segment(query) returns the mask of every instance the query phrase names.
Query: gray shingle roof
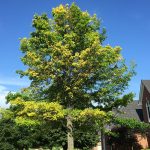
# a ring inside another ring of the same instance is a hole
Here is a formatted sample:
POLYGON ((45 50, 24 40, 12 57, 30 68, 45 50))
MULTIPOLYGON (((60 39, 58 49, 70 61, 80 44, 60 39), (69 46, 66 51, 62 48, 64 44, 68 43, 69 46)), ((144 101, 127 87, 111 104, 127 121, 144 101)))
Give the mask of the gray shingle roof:
POLYGON ((142 80, 143 85, 146 87, 149 92, 150 92, 150 80, 142 80))
POLYGON ((128 104, 127 107, 124 107, 119 110, 122 112, 117 114, 118 117, 127 118, 133 118, 139 121, 143 121, 143 116, 142 107, 140 103, 139 105, 139 101, 135 100, 137 101, 134 101, 128 104))

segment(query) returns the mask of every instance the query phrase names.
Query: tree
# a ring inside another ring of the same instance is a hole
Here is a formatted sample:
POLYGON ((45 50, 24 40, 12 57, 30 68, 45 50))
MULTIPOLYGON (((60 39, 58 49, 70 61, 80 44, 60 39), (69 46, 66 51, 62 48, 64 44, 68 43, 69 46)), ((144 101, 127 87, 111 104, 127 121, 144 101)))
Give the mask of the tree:
MULTIPOLYGON (((62 120, 52 121, 46 122, 42 122, 42 124, 38 124, 35 126, 30 126, 23 123, 21 124, 16 124, 15 119, 15 113, 14 109, 11 108, 6 110, 1 110, 2 117, 0 121, 0 149, 22 149, 37 148, 41 147, 42 148, 47 148, 51 149, 54 147, 62 147, 67 150, 67 143, 66 136, 67 130, 66 126, 62 123, 62 120)), ((79 149, 88 150, 92 149, 97 143, 99 141, 99 137, 96 132, 95 128, 91 127, 88 123, 80 124, 82 123, 78 121, 74 122, 74 135, 75 147, 79 149)), ((9 99, 12 98, 21 96, 25 98, 25 99, 28 98, 24 95, 20 93, 17 93, 13 94, 8 94, 7 99, 9 96, 9 99)))
POLYGON ((10 150, 10 149, 14 150, 18 149, 22 150, 31 147, 32 143, 34 143, 35 142, 32 134, 34 134, 33 130, 31 130, 26 126, 19 126, 15 123, 14 119, 14 115, 12 111, 8 110, 1 110, 2 118, 0 120, 0 150, 10 150))
MULTIPOLYGON (((9 93, 7 96, 7 101, 11 103, 9 110, 13 116, 9 117, 9 120, 12 119, 15 121, 20 128, 19 128, 18 132, 19 132, 21 128, 21 133, 17 134, 20 135, 18 140, 22 147, 31 148, 35 148, 39 147, 48 148, 52 149, 52 147, 62 147, 67 150, 66 140, 67 141, 65 137, 67 132, 65 115, 68 115, 68 110, 60 108, 63 107, 57 103, 49 103, 42 101, 34 102, 36 101, 31 101, 29 95, 31 93, 23 90, 21 93, 9 93)), ((85 149, 87 150, 93 148, 99 141, 99 134, 97 134, 103 125, 107 123, 110 119, 111 114, 107 114, 103 111, 96 109, 95 110, 89 109, 82 110, 84 111, 78 110, 73 110, 71 113, 72 117, 74 117, 73 121, 74 127, 74 137, 75 147, 81 149, 85 149)), ((20 146, 19 144, 19 148, 21 148, 20 146)), ((7 115, 7 113, 4 114, 7 115)))
POLYGON ((31 85, 33 92, 37 93, 39 98, 36 97, 36 100, 43 100, 47 103, 56 102, 60 104, 63 108, 67 110, 67 116, 66 114, 68 133, 68 150, 74 149, 73 128, 73 112, 78 109, 84 111, 84 115, 86 116, 85 112, 91 115, 95 113, 94 110, 98 112, 97 108, 109 111, 113 108, 127 103, 127 101, 131 100, 133 96, 132 94, 128 94, 121 98, 120 97, 127 87, 130 80, 134 73, 133 69, 127 67, 121 54, 121 48, 119 47, 103 46, 102 43, 105 38, 105 30, 100 28, 100 22, 97 18, 96 15, 90 16, 88 12, 82 12, 78 6, 73 3, 71 6, 65 5, 60 5, 52 10, 52 14, 53 18, 50 20, 46 14, 40 15, 42 16, 35 15, 32 24, 35 29, 31 34, 29 38, 23 38, 21 41, 21 50, 24 54, 21 60, 24 64, 28 66, 27 70, 18 72, 22 76, 28 76, 31 81, 31 85), (90 107, 90 111, 86 109, 90 107))

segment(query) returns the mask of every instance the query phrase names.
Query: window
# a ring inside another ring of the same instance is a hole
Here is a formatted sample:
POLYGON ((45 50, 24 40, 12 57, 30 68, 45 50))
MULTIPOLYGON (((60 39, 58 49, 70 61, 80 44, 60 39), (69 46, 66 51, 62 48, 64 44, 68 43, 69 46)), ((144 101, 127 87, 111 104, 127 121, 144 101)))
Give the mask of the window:
POLYGON ((149 123, 150 121, 150 101, 148 100, 147 99, 146 106, 148 119, 149 123))

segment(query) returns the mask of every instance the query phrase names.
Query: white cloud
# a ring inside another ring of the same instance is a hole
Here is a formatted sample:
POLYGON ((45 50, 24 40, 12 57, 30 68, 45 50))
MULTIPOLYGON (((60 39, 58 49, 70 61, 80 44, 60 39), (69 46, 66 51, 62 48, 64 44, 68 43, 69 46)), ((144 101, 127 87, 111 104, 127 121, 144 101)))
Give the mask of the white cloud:
POLYGON ((5 108, 9 107, 9 104, 6 104, 6 100, 5 98, 7 94, 11 91, 12 93, 12 90, 9 89, 13 89, 13 91, 16 91, 19 89, 23 88, 24 87, 28 87, 30 85, 30 81, 26 78, 13 77, 9 77, 0 75, 0 107, 5 108))
POLYGON ((9 93, 8 89, 4 86, 0 85, 0 107, 5 108, 9 107, 9 104, 6 104, 6 101, 5 96, 9 93))

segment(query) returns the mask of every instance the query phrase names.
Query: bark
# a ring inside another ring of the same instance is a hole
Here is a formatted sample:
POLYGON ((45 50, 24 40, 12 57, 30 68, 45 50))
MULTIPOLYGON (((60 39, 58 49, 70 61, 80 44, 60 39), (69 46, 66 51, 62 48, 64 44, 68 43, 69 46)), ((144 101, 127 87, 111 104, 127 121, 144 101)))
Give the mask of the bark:
POLYGON ((67 140, 68 146, 67 150, 74 150, 74 144, 73 131, 72 118, 69 114, 67 117, 67 140))

